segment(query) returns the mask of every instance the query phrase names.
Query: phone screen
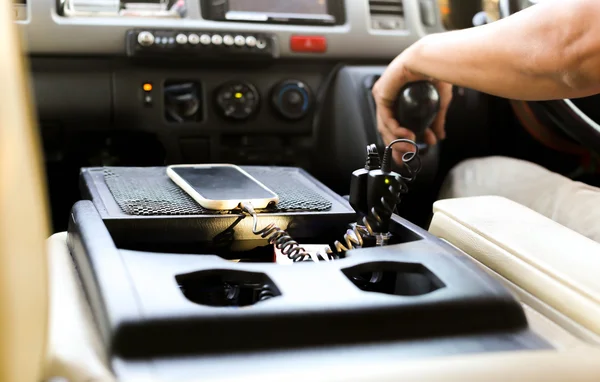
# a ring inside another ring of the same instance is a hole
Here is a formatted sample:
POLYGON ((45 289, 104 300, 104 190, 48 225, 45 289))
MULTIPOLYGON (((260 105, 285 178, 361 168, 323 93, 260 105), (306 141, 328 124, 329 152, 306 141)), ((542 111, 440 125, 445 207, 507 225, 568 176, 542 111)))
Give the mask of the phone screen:
POLYGON ((258 183, 244 173, 240 172, 237 168, 228 166, 215 166, 213 167, 173 167, 172 170, 191 186, 194 190, 200 194, 203 198, 211 200, 238 200, 242 201, 247 200, 272 198, 276 195, 263 187, 258 183))

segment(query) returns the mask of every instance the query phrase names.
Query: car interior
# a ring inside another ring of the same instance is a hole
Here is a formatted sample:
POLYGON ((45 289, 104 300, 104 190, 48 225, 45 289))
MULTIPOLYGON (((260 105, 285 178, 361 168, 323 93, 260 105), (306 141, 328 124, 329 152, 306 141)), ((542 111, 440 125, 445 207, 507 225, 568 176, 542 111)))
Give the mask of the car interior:
POLYGON ((523 159, 588 185, 600 187, 600 110, 597 97, 535 102, 506 99, 455 86, 446 124, 447 138, 435 145, 425 144, 422 133, 439 111, 439 94, 429 82, 407 84, 397 101, 397 121, 417 134, 413 150, 399 163, 390 163, 390 149, 379 136, 372 87, 394 57, 425 35, 493 23, 540 2, 523 0, 5 0, 0 9, 0 78, 3 85, 0 119, 0 381, 272 381, 286 379, 336 381, 600 381, 600 244, 504 197, 489 195, 439 200, 440 190, 452 168, 466 159, 499 156, 523 159), (274 196, 233 198, 243 184, 274 196))

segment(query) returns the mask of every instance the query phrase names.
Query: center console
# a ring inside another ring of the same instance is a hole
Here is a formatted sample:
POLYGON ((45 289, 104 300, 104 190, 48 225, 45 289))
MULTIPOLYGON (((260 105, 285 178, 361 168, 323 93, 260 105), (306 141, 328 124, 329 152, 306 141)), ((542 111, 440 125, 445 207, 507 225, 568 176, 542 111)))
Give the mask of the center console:
MULTIPOLYGON (((253 364, 240 359, 264 356, 285 364, 301 356, 318 362, 323 356, 338 364, 354 357, 369 358, 378 353, 403 354, 419 343, 419 350, 411 350, 417 358, 468 353, 549 349, 553 347, 531 330, 521 304, 505 288, 457 250, 393 213, 421 170, 420 153, 430 149, 418 138, 440 109, 439 93, 431 83, 422 81, 405 85, 396 105, 396 117, 416 132, 417 143, 401 139, 387 144, 381 157, 376 144, 368 145, 365 165, 352 173, 348 199, 340 197, 303 170, 292 167, 246 167, 245 171, 277 195, 277 203, 257 210, 245 202, 226 210, 206 209, 169 178, 165 167, 118 167, 84 168, 81 173, 83 200, 74 205, 69 224, 68 244, 102 337, 105 354, 117 376, 126 380, 142 370, 149 376, 177 374, 172 363, 187 362, 185 374, 202 373, 206 378, 219 371, 211 363, 226 355, 240 376, 252 373, 253 364), (411 143, 415 151, 404 156, 395 172, 392 157, 394 144, 411 143)), ((254 88, 220 90, 233 93, 233 99, 247 98, 254 88)), ((214 174, 194 173, 195 185, 214 181, 214 174)), ((231 116, 242 117, 243 109, 232 104, 231 116)))
MULTIPOLYGON (((69 227, 68 244, 102 337, 104 351, 116 375, 124 380, 142 375, 170 379, 202 374, 206 379, 217 378, 226 366, 229 379, 251 374, 257 368, 256 357, 267 357, 270 362, 291 371, 299 361, 306 367, 324 362, 340 365, 374 359, 423 358, 472 353, 548 349, 552 347, 531 331, 521 305, 504 287, 454 248, 398 216, 392 216, 390 245, 352 250, 338 260, 282 264, 274 262, 274 246, 252 233, 250 218, 238 213, 217 214, 201 209, 170 183, 163 168, 89 168, 82 171, 81 182, 84 200, 74 206, 69 227)), ((349 203, 298 168, 246 167, 247 171, 270 187, 276 187, 275 178, 288 180, 295 188, 279 187, 279 210, 259 214, 259 226, 274 222, 302 244, 330 243, 341 238, 348 224, 358 219, 349 203)))

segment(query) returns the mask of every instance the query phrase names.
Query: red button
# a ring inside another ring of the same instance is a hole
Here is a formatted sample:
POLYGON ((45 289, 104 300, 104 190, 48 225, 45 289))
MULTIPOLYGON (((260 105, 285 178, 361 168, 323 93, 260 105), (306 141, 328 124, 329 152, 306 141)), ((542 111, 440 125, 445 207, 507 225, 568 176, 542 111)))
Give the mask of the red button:
POLYGON ((305 52, 322 53, 327 50, 327 41, 325 37, 319 36, 292 36, 290 42, 290 47, 292 51, 297 52, 305 52))

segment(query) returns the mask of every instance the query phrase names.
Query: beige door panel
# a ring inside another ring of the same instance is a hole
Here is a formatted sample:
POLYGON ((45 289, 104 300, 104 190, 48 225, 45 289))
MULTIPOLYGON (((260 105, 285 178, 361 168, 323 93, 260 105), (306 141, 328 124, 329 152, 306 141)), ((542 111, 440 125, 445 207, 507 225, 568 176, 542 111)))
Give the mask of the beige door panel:
POLYGON ((29 91, 26 62, 21 53, 20 40, 13 20, 12 1, 2 0, 0 8, 0 105, 0 381, 39 381, 45 351, 47 328, 47 271, 45 255, 45 239, 48 233, 45 185, 41 170, 40 146, 29 91))

